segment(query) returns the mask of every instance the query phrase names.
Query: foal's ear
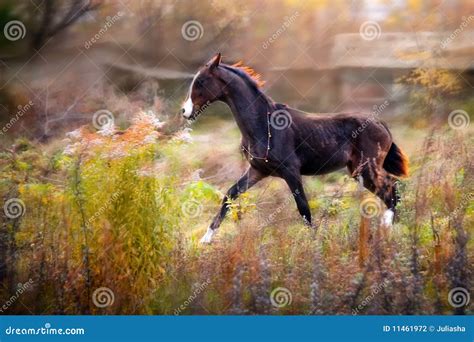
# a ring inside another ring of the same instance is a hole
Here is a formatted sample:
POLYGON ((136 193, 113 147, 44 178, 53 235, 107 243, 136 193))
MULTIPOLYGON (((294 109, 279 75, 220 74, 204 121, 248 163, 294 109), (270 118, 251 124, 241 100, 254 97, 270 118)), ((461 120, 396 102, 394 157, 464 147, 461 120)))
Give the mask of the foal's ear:
POLYGON ((222 57, 220 52, 215 55, 212 60, 208 63, 209 67, 211 70, 219 66, 222 57))

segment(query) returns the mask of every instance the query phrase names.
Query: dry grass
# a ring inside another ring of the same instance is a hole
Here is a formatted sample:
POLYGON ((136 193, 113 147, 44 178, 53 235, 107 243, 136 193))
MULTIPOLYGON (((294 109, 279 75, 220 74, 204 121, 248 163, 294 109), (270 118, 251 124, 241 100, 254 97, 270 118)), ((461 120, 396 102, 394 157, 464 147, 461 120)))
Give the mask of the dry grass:
POLYGON ((189 144, 158 134, 149 139, 129 131, 117 138, 84 133, 71 155, 65 155, 60 148, 38 149, 25 142, 14 150, 2 154, 1 164, 2 172, 1 191, 4 199, 19 198, 25 203, 26 210, 23 216, 13 219, 2 216, 2 249, 5 265, 1 270, 1 301, 6 302, 15 292, 18 283, 33 279, 33 286, 10 305, 7 313, 33 313, 198 314, 443 314, 472 312, 472 305, 455 310, 448 304, 448 292, 455 287, 472 288, 473 243, 469 238, 474 224, 472 200, 473 183, 472 140, 469 135, 442 128, 423 138, 416 134, 417 148, 409 148, 412 162, 412 176, 400 183, 402 199, 399 221, 391 230, 378 225, 378 217, 369 220, 364 263, 360 259, 359 223, 361 219, 359 208, 361 197, 355 182, 342 172, 305 180, 311 208, 319 229, 315 232, 302 225, 290 194, 283 182, 276 179, 268 179, 235 202, 231 213, 219 231, 215 242, 209 246, 201 246, 197 243, 218 208, 222 193, 243 170, 245 163, 237 152, 238 133, 232 125, 220 122, 221 131, 209 130, 205 124, 194 134, 195 142, 189 144), (101 287, 110 288, 114 295, 114 303, 102 309, 94 304, 94 291, 101 287), (281 307, 273 306, 271 292, 278 287, 288 289, 292 302, 281 307))

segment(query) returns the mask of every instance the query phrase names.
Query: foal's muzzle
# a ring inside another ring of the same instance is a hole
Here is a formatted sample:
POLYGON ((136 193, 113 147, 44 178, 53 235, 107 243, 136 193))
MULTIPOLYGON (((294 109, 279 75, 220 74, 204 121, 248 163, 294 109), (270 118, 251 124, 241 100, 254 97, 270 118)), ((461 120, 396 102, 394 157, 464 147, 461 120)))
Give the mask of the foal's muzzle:
POLYGON ((191 109, 191 114, 188 116, 185 115, 186 111, 185 107, 181 109, 181 113, 183 117, 187 120, 193 121, 197 119, 200 115, 202 112, 203 111, 199 109, 199 106, 194 106, 192 110, 191 109))
POLYGON ((183 107, 180 111, 180 113, 184 119, 193 121, 197 118, 196 111, 193 109, 190 115, 188 116, 185 115, 186 111, 183 107))

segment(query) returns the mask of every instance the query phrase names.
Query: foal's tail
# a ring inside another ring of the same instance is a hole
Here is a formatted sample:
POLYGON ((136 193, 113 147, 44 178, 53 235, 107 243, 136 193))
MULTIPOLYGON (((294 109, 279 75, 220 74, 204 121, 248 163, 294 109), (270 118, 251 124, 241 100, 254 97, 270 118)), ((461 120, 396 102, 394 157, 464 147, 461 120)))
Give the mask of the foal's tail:
POLYGON ((392 143, 383 164, 383 168, 388 172, 396 176, 408 176, 409 172, 409 162, 408 158, 402 150, 394 143, 392 143))

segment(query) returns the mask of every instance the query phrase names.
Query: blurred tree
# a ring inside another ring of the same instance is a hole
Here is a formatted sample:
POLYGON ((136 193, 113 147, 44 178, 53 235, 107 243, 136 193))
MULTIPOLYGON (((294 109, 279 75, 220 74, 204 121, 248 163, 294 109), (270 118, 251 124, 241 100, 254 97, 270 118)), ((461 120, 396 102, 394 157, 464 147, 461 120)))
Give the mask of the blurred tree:
MULTIPOLYGON (((0 28, 3 30, 8 23, 14 20, 15 20, 19 19, 14 15, 13 11, 14 7, 11 3, 6 3, 0 6, 0 28)), ((4 52, 5 47, 11 45, 12 41, 7 38, 4 34, 0 34, 0 48, 2 48, 2 52, 4 52)))
POLYGON ((66 1, 42 0, 38 2, 37 7, 42 7, 42 15, 35 18, 38 22, 38 25, 35 30, 31 43, 31 47, 35 50, 39 50, 48 39, 63 31, 70 26, 87 13, 94 10, 100 6, 101 2, 99 1, 94 2, 89 0, 74 0, 66 1))
POLYGON ((399 79, 399 82, 409 85, 415 86, 415 88, 411 95, 413 103, 417 108, 421 108, 422 114, 427 114, 428 118, 439 119, 446 113, 445 105, 449 97, 458 93, 461 89, 461 83, 457 75, 453 72, 449 70, 432 68, 416 68, 407 75, 399 79))

